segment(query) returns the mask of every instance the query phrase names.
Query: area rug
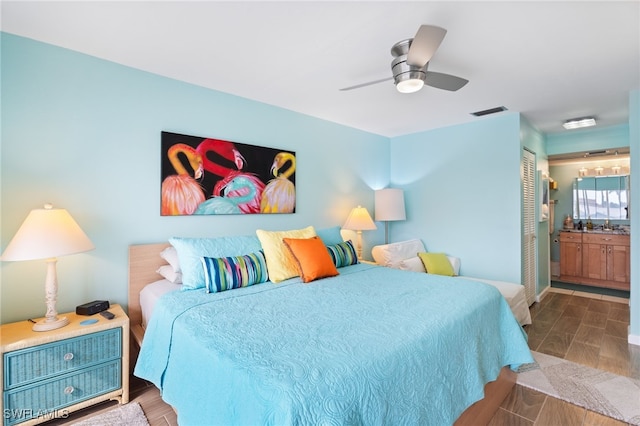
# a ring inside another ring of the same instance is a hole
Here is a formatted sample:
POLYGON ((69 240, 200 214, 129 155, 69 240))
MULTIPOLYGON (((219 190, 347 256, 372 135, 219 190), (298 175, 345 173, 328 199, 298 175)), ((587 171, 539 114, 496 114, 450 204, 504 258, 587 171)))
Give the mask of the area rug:
POLYGON ((530 388, 570 403, 633 425, 640 425, 640 380, 622 376, 578 364, 545 354, 532 351, 536 363, 522 365, 518 372, 517 383, 525 387, 530 388))
POLYGON ((72 426, 111 426, 115 425, 138 426, 149 426, 149 424, 142 409, 138 403, 135 402, 126 404, 120 406, 107 412, 103 413, 82 421, 73 424, 72 426))

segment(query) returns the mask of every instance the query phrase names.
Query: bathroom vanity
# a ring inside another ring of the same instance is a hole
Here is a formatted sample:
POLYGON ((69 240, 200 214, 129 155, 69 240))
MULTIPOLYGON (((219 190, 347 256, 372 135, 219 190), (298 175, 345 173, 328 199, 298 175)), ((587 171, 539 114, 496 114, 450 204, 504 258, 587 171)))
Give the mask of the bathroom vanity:
POLYGON ((616 231, 590 231, 586 232, 563 230, 560 234, 560 281, 564 282, 630 291, 630 236, 616 231))

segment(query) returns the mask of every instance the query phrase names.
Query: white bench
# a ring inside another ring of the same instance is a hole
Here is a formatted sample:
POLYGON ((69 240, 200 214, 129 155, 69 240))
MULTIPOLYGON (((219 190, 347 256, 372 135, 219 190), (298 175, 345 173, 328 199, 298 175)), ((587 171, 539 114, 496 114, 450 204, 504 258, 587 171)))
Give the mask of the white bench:
MULTIPOLYGON (((423 263, 417 255, 420 252, 427 252, 421 240, 417 239, 413 239, 405 241, 375 246, 372 250, 373 257, 377 264, 382 266, 411 271, 427 273, 423 263)), ((460 259, 453 256, 447 256, 452 265, 455 276, 464 279, 478 281, 493 286, 498 289, 508 303, 515 317, 521 325, 532 324, 530 313, 525 294, 524 286, 515 283, 463 276, 459 276, 460 266, 460 259)))

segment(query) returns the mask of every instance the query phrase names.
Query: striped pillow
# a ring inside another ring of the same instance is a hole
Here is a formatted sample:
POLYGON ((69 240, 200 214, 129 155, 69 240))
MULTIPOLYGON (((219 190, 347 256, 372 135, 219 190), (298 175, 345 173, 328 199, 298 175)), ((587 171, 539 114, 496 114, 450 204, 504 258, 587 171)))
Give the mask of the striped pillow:
POLYGON ((262 283, 268 281, 268 274, 263 250, 261 250, 255 253, 240 256, 217 258, 202 257, 201 260, 204 270, 205 282, 205 286, 207 293, 214 293, 252 285, 262 283))
POLYGON ((337 268, 357 264, 359 263, 357 257, 355 250, 351 241, 351 240, 334 245, 330 245, 326 247, 334 263, 337 268))

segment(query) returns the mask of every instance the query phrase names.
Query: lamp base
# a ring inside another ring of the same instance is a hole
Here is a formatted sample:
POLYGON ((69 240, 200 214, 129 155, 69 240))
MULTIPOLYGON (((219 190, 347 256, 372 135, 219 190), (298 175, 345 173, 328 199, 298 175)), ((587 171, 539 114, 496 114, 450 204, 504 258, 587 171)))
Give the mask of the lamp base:
POLYGON ((39 321, 33 325, 32 330, 37 332, 48 331, 60 328, 69 324, 69 320, 65 317, 58 317, 52 321, 48 321, 45 319, 39 321))

